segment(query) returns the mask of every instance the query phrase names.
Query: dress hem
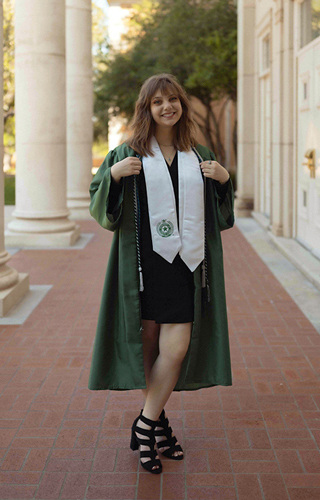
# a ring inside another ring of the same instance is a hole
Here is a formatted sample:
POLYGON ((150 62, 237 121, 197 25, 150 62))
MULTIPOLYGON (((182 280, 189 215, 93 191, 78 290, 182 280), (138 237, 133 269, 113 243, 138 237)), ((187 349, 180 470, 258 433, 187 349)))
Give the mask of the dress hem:
MULTIPOLYGON (((173 391, 174 392, 188 391, 197 390, 203 388, 207 388, 215 386, 232 386, 232 381, 227 381, 225 382, 210 383, 206 384, 202 383, 197 383, 189 384, 182 388, 174 388, 173 391)), ((113 386, 103 387, 101 387, 103 386, 92 388, 88 387, 89 390, 99 391, 97 390, 113 390, 118 391, 131 390, 146 389, 146 386, 131 386, 125 387, 113 386)))

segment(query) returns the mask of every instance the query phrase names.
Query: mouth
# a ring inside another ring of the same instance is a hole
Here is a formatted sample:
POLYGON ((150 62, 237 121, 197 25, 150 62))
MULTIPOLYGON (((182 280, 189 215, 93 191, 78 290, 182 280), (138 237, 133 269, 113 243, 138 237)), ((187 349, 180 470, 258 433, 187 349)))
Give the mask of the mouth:
POLYGON ((174 116, 175 114, 175 112, 170 112, 172 113, 166 113, 162 115, 162 116, 166 118, 170 118, 174 116))

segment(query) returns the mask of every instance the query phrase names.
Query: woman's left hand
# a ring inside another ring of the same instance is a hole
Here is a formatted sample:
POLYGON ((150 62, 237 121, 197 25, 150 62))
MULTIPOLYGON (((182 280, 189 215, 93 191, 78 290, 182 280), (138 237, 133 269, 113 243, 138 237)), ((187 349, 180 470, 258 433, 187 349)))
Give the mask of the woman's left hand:
POLYGON ((205 177, 208 177, 214 179, 218 181, 222 184, 226 183, 230 177, 228 171, 221 165, 216 161, 212 160, 207 160, 200 163, 200 166, 205 177))

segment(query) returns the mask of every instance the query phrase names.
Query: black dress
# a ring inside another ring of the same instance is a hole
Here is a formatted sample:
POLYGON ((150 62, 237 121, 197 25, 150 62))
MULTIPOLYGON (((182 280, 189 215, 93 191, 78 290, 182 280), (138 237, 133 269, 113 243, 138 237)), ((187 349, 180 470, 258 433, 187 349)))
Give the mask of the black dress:
MULTIPOLYGON (((140 209, 140 244, 141 262, 143 275, 144 291, 140 293, 142 319, 153 320, 157 323, 185 323, 194 321, 194 286, 193 273, 182 260, 178 253, 171 264, 157 253, 153 251, 149 217, 145 177, 142 168, 138 177, 138 186, 140 209)), ((178 226, 179 228, 179 200, 178 177, 178 157, 177 152, 170 167, 166 161, 171 177, 175 196, 178 226)), ((122 186, 112 180, 109 204, 109 211, 115 205, 122 186)), ((226 185, 221 186, 219 194, 224 194, 227 189, 226 185)))
MULTIPOLYGON (((194 287, 193 274, 177 253, 176 257, 171 264, 157 253, 153 251, 149 217, 146 187, 144 173, 142 167, 139 177, 140 221, 141 261, 143 273, 144 291, 140 293, 141 301, 142 319, 153 320, 157 323, 181 323, 192 322, 194 318, 194 287)), ((173 186, 175 196, 178 226, 179 228, 179 201, 178 178, 178 157, 177 152, 170 167, 167 163, 173 186)))

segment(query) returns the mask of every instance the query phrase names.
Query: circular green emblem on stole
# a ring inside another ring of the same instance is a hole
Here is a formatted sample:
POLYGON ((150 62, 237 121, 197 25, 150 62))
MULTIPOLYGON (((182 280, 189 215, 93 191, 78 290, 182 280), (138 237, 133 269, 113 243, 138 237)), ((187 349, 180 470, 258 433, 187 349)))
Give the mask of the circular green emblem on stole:
POLYGON ((168 237, 172 235, 173 234, 174 226, 171 221, 164 219, 162 221, 158 223, 156 227, 158 234, 162 237, 168 237))

